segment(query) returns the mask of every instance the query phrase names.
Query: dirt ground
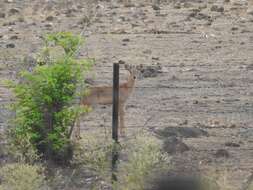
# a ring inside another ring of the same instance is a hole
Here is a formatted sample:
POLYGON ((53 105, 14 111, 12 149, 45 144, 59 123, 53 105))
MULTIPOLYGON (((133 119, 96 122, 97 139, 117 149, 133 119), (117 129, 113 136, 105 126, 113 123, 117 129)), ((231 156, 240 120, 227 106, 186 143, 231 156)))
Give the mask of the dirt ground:
MULTIPOLYGON (((34 0, 0 0, 0 82, 8 78, 13 78, 23 65, 24 59, 29 61, 29 57, 34 57, 41 47, 43 35, 54 31, 70 31, 85 36, 86 40, 85 46, 80 50, 80 56, 95 58, 96 64, 92 75, 96 84, 110 84, 112 79, 112 63, 122 60, 129 64, 159 67, 159 71, 154 76, 149 75, 137 81, 135 90, 126 105, 126 122, 128 136, 136 129, 144 128, 155 131, 172 127, 194 127, 206 131, 208 135, 193 138, 178 137, 190 150, 173 152, 173 163, 177 171, 209 173, 224 173, 226 184, 236 190, 246 190, 253 171, 253 57, 253 3, 246 0, 174 0, 152 2, 140 0, 127 3, 116 1, 91 1, 85 0, 65 1, 49 0, 44 1, 34 0)), ((87 126, 92 127, 111 126, 111 107, 99 106, 84 120, 83 129, 87 126)), ((11 99, 10 93, 2 83, 0 89, 0 130, 4 131, 9 114, 4 107, 11 99)), ((126 78, 126 73, 122 67, 122 82, 126 78)))

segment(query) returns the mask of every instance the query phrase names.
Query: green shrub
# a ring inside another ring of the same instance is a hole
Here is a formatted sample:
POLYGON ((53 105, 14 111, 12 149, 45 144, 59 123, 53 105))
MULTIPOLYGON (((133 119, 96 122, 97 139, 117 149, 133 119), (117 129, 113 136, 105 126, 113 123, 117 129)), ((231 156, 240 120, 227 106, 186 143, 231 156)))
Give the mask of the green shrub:
POLYGON ((0 190, 40 190, 45 184, 45 177, 43 174, 43 170, 42 168, 38 166, 34 166, 26 164, 9 164, 7 165, 6 165, 0 169, 0 177, 1 179, 0 190))
POLYGON ((84 91, 84 79, 85 73, 90 69, 92 62, 88 60, 80 60, 75 57, 75 54, 82 41, 81 37, 65 32, 48 35, 45 42, 47 51, 50 52, 49 45, 53 47, 62 47, 65 51, 64 55, 56 59, 52 59, 45 54, 42 55, 43 64, 40 62, 31 72, 25 71, 21 72, 21 82, 17 83, 11 83, 10 85, 16 97, 16 102, 13 106, 13 110, 17 113, 13 123, 14 127, 10 130, 11 144, 21 150, 21 152, 25 154, 30 149, 37 151, 47 158, 59 161, 70 160, 72 153, 72 144, 70 140, 70 130, 74 125, 76 118, 82 113, 88 111, 77 104, 77 100, 80 95, 79 91, 84 91))

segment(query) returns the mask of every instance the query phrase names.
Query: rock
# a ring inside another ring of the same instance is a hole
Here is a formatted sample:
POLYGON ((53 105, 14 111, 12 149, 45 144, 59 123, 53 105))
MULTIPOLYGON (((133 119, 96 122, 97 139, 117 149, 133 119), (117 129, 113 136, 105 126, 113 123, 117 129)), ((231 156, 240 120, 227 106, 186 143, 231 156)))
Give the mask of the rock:
POLYGON ((110 33, 115 34, 127 34, 127 32, 123 29, 119 29, 117 28, 115 29, 110 33))
POLYGON ((178 138, 174 137, 170 137, 164 141, 163 146, 164 151, 168 153, 169 154, 182 153, 186 151, 190 150, 188 146, 180 140, 178 138))
POLYGON ((54 17, 52 16, 48 16, 46 19, 46 21, 53 21, 54 19, 54 17))
POLYGON ((18 36, 16 35, 14 35, 9 38, 12 40, 17 40, 18 38, 18 36))
POLYGON ((240 138, 247 139, 251 140, 253 135, 253 128, 242 128, 242 130, 241 128, 239 132, 240 138))
POLYGON ((195 16, 196 19, 201 20, 208 20, 212 18, 208 15, 201 13, 197 13, 195 16))
POLYGON ((253 64, 250 64, 246 66, 246 69, 249 70, 253 70, 253 64))
POLYGON ((199 10, 206 9, 207 8, 207 4, 202 4, 204 5, 200 5, 198 8, 199 10))
POLYGON ((8 40, 8 36, 7 35, 3 35, 2 37, 4 40, 8 40))
POLYGON ((149 49, 145 50, 142 52, 145 54, 151 55, 152 53, 153 52, 149 49))
POLYGON ((224 7, 216 5, 213 5, 210 10, 214 12, 224 12, 224 7))
POLYGON ((154 60, 158 61, 159 59, 159 57, 152 57, 152 60, 154 60))
POLYGON ((3 23, 3 26, 10 26, 15 25, 17 24, 13 21, 14 22, 11 21, 9 22, 7 22, 3 23))
POLYGON ((130 40, 131 39, 126 38, 121 41, 125 42, 129 42, 130 40))
POLYGON ((215 152, 214 156, 217 158, 228 158, 230 155, 228 151, 224 149, 219 149, 215 152))
POLYGON ((238 27, 232 27, 231 30, 234 31, 238 30, 238 27))
MULTIPOLYGON (((128 8, 136 7, 135 6, 135 4, 133 3, 127 2, 129 3, 125 3, 124 6, 128 8)), ((119 8, 116 6, 114 6, 114 8, 119 8)))
POLYGON ((232 147, 240 147, 240 144, 232 142, 227 142, 226 141, 225 146, 232 147))
POLYGON ((10 43, 6 45, 6 48, 15 48, 15 44, 14 43, 10 43))
POLYGON ((6 14, 1 12, 0 14, 0 18, 5 18, 6 16, 6 14))
POLYGON ((194 100, 193 103, 194 104, 198 104, 200 102, 198 100, 194 100))
POLYGON ((53 23, 48 23, 44 25, 46 26, 44 27, 48 28, 52 28, 53 27, 53 23))
POLYGON ((176 3, 174 6, 175 9, 180 9, 181 8, 181 4, 180 3, 176 3))
POLYGON ((17 21, 20 22, 24 22, 25 20, 25 18, 23 17, 19 17, 17 21))
POLYGON ((157 66, 155 65, 153 66, 146 66, 139 69, 141 73, 142 77, 146 78, 153 77, 157 77, 161 70, 161 68, 158 64, 157 66))
POLYGON ((7 15, 11 16, 19 13, 20 11, 20 10, 16 8, 13 8, 9 10, 9 14, 7 15))
POLYGON ((90 85, 94 85, 95 83, 94 79, 90 78, 86 78, 85 81, 86 84, 90 85))
POLYGON ((205 131, 196 127, 169 127, 159 130, 157 130, 156 133, 162 137, 168 138, 169 137, 173 137, 190 138, 197 138, 203 136, 208 136, 208 133, 205 131))
POLYGON ((192 4, 188 2, 184 2, 183 4, 182 2, 182 6, 185 8, 189 8, 194 6, 192 4))
POLYGON ((249 8, 248 10, 247 8, 247 14, 248 14, 253 16, 253 8, 249 8))
POLYGON ((160 10, 160 7, 157 5, 152 5, 153 10, 157 10, 155 11, 160 10))

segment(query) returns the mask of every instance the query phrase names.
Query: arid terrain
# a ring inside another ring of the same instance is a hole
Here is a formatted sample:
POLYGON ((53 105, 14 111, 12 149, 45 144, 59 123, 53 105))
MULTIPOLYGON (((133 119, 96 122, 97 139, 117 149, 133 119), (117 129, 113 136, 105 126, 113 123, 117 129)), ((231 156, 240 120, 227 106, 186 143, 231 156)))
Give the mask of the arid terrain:
MULTIPOLYGON (((234 190, 246 190, 253 174, 253 25, 253 3, 246 0, 171 0, 156 2, 141 0, 133 0, 127 3, 114 0, 103 1, 81 0, 65 1, 49 0, 42 1, 36 0, 0 0, 0 81, 7 79, 14 79, 18 71, 24 67, 32 67, 33 59, 42 46, 42 36, 50 32, 63 31, 70 31, 84 36, 86 40, 85 44, 80 51, 80 57, 86 57, 95 58, 96 62, 91 76, 94 83, 100 85, 111 84, 112 78, 112 63, 122 60, 128 64, 138 65, 143 64, 144 68, 143 77, 137 81, 135 89, 126 106, 126 117, 127 133, 130 138, 131 133, 137 129, 141 129, 153 131, 168 144, 175 147, 166 147, 173 157, 172 161, 175 172, 212 174, 224 176, 224 183, 234 190)), ((111 107, 99 106, 83 120, 82 129, 104 126, 108 129, 111 125, 111 107)), ((4 131, 9 114, 5 106, 11 99, 10 93, 2 83, 0 89, 0 130, 4 131)), ((127 76, 123 66, 121 70, 123 82, 127 76)))

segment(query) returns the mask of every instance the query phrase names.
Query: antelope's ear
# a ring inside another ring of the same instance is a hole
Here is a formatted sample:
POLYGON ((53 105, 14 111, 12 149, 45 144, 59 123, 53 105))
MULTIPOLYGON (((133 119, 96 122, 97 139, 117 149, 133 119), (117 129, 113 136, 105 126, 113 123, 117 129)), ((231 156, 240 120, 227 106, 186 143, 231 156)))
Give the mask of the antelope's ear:
POLYGON ((125 61, 121 60, 120 61, 119 59, 118 64, 125 65, 125 61))

